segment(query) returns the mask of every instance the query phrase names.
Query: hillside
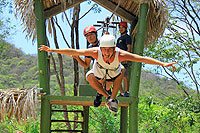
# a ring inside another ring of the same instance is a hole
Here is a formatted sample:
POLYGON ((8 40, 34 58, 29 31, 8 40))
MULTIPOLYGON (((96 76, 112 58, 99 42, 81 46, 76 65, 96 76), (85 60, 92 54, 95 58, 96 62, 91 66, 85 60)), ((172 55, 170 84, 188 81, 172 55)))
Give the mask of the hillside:
MULTIPOLYGON (((163 77, 161 77, 157 75, 150 72, 145 71, 143 70, 141 74, 140 87, 139 95, 147 96, 149 97, 153 97, 157 99, 163 99, 169 96, 182 97, 182 96, 184 97, 185 95, 183 91, 183 90, 177 88, 179 88, 176 82, 168 79, 169 78, 163 77)), ((187 90, 188 92, 189 93, 193 91, 194 90, 187 90)))
POLYGON ((24 54, 21 50, 16 48, 12 45, 8 43, 1 40, 0 43, 0 85, 0 89, 13 88, 23 88, 30 87, 36 84, 37 84, 37 63, 36 57, 32 55, 28 55, 24 54))

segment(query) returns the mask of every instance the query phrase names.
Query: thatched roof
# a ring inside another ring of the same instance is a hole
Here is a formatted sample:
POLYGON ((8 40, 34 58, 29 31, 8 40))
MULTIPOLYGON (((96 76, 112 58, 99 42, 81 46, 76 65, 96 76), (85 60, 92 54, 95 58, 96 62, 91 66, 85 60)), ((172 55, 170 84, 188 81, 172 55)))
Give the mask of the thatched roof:
POLYGON ((0 90, 0 121, 6 120, 5 119, 6 117, 10 118, 14 117, 19 121, 26 121, 26 119, 30 117, 35 118, 36 118, 36 110, 38 106, 37 88, 28 89, 24 89, 22 90, 14 88, 12 89, 0 90))
MULTIPOLYGON (((148 44, 155 41, 163 32, 165 28, 168 17, 167 9, 163 0, 93 0, 93 1, 107 9, 119 16, 125 20, 129 22, 130 22, 136 19, 139 14, 139 8, 141 3, 148 3, 149 7, 148 18, 147 34, 147 38, 146 43, 148 44), (116 7, 118 7, 117 10, 116 9, 115 11, 116 7)), ((34 0, 15 0, 15 7, 17 15, 20 15, 22 21, 24 25, 24 29, 27 33, 27 36, 31 38, 35 38, 36 33, 35 32, 36 25, 35 24, 35 18, 33 10, 34 0)), ((44 6, 44 12, 45 18, 49 18, 81 3, 85 1, 86 0, 43 0, 44 6)), ((132 33, 135 34, 136 30, 132 33)))

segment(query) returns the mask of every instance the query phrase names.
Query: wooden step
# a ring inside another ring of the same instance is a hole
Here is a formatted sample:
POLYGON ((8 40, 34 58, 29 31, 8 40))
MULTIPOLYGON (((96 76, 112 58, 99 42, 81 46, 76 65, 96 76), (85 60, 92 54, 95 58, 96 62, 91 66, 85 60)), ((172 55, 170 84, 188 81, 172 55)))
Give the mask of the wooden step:
POLYGON ((51 130, 51 132, 79 132, 83 133, 83 130, 51 130))
POLYGON ((51 112, 70 112, 79 113, 83 113, 83 111, 81 110, 51 110, 51 112))
MULTIPOLYGON (((59 105, 76 105, 89 106, 93 106, 93 104, 95 97, 93 96, 57 96, 47 95, 43 97, 46 98, 47 98, 50 103, 50 104, 59 105)), ((125 106, 126 107, 130 105, 128 104, 131 104, 133 100, 133 98, 129 97, 117 97, 118 101, 119 99, 119 104, 117 105, 121 106, 125 106)), ((106 99, 103 97, 101 106, 104 106, 105 104, 106 99)))
POLYGON ((66 120, 51 120, 51 122, 70 122, 79 123, 83 123, 83 121, 78 121, 66 120))

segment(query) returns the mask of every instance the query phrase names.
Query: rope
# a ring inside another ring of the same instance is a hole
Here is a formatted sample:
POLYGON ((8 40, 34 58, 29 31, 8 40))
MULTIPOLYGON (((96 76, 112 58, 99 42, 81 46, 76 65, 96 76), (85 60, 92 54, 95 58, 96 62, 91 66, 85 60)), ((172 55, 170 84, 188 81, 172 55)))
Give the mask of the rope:
POLYGON ((112 13, 112 14, 109 19, 109 21, 116 12, 121 2, 121 0, 119 0, 118 3, 118 4, 115 9, 112 13))
MULTIPOLYGON (((119 0, 117 5, 109 18, 109 22, 110 20, 116 12, 121 2, 121 0, 119 0)), ((98 31, 103 28, 104 28, 104 25, 102 26, 98 29, 96 30, 98 31)))

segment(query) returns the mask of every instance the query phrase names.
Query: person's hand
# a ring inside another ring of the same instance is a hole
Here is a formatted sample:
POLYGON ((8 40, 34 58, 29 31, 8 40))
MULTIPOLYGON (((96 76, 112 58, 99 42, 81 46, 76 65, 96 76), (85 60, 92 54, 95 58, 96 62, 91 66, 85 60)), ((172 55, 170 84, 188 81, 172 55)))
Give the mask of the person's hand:
POLYGON ((50 48, 47 46, 43 45, 42 44, 40 48, 37 48, 41 51, 52 52, 50 48))
POLYGON ((171 66, 173 71, 177 70, 175 69, 177 68, 173 65, 177 63, 178 62, 172 62, 170 63, 164 63, 163 67, 167 67, 171 66))
POLYGON ((75 59, 78 60, 79 58, 79 56, 71 56, 75 59))

